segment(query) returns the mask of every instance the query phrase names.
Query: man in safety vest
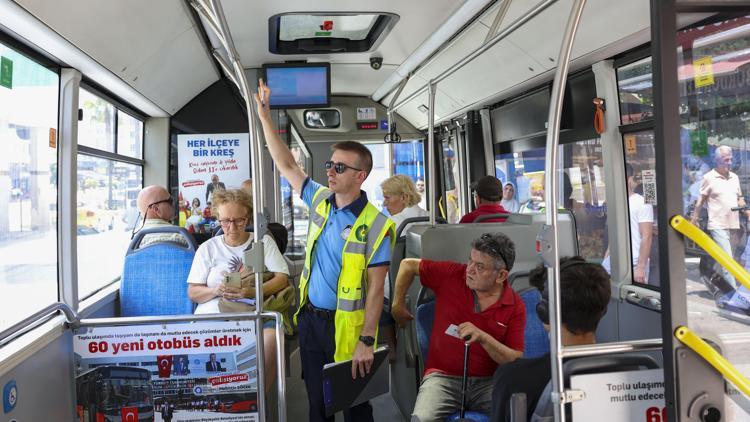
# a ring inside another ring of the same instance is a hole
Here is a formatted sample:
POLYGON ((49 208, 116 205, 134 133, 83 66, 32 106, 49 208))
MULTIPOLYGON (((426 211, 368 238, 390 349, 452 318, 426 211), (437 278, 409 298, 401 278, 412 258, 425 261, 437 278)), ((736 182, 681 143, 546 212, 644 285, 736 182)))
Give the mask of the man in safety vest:
MULTIPOLYGON (((392 245, 395 240, 395 224, 370 203, 361 187, 372 168, 372 156, 368 149, 357 142, 349 141, 334 144, 331 159, 325 162, 328 188, 313 181, 297 164, 291 152, 278 136, 271 118, 269 106, 270 90, 260 79, 256 103, 269 151, 277 168, 310 208, 310 217, 304 266, 300 281, 300 306, 295 318, 299 330, 300 352, 304 377, 308 395, 310 421, 334 421, 333 417, 327 418, 324 405, 322 372, 324 364, 352 359, 352 379, 369 373, 374 359, 375 339, 384 296, 384 279, 389 267, 392 245)), ((373 421, 372 408, 367 401, 344 412, 346 421, 373 421)))

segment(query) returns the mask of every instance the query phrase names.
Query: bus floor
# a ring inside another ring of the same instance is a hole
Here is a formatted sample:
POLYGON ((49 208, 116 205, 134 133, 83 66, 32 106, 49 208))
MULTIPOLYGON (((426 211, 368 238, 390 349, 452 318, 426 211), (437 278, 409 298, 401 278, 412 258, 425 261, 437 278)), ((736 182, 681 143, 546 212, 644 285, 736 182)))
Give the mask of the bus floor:
MULTIPOLYGON (((299 348, 290 354, 290 370, 286 382, 286 393, 287 421, 301 421, 308 420, 308 407, 306 389, 304 382, 301 377, 301 363, 299 355, 299 348)), ((373 417, 374 421, 400 421, 404 420, 390 393, 376 398, 371 401, 373 409, 373 417)), ((343 414, 340 412, 336 414, 336 422, 344 422, 343 414)))

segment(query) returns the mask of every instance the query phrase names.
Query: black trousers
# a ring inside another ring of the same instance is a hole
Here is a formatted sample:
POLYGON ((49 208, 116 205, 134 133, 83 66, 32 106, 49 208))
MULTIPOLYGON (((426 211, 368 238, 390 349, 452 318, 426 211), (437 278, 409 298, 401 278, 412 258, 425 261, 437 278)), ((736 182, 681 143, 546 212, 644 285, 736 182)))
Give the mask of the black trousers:
MULTIPOLYGON (((323 379, 322 375, 323 365, 334 362, 335 342, 335 330, 333 318, 329 318, 303 309, 298 318, 298 327, 302 368, 305 384, 307 389, 309 408, 309 422, 335 422, 335 417, 326 418, 325 407, 323 399, 323 379)), ((345 422, 373 422, 372 407, 369 402, 365 402, 344 411, 345 422)))

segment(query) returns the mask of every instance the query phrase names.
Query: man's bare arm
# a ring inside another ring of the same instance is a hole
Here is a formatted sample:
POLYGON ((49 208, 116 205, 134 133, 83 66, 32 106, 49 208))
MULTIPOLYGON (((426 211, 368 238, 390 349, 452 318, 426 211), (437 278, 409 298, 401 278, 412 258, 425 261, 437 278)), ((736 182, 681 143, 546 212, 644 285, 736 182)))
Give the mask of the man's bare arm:
POLYGON ((405 296, 415 277, 419 274, 419 270, 421 259, 413 258, 406 258, 401 261, 394 285, 394 291, 392 297, 392 304, 391 311, 392 315, 401 328, 410 320, 414 318, 405 307, 405 296))
POLYGON ((269 152, 275 164, 283 176, 288 180, 292 187, 296 192, 301 193, 302 185, 307 177, 303 170, 298 166, 291 152, 287 146, 279 137, 271 117, 269 101, 271 91, 260 78, 259 82, 258 91, 255 95, 255 99, 259 118, 262 125, 269 152))

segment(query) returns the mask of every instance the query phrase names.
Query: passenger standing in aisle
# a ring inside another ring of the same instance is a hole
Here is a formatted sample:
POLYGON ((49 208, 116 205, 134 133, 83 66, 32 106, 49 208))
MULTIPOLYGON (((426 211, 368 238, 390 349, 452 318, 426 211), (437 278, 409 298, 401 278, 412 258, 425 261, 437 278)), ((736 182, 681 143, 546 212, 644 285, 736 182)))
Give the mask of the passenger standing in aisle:
MULTIPOLYGON (((392 244, 395 240, 395 225, 371 204, 361 186, 372 169, 372 156, 368 149, 359 143, 350 141, 334 144, 331 159, 325 163, 328 184, 327 188, 311 180, 297 164, 289 149, 279 137, 272 121, 269 107, 270 89, 260 80, 256 102, 258 114, 263 127, 268 149, 277 168, 310 208, 310 219, 306 248, 305 263, 300 282, 300 307, 295 317, 299 330, 300 351, 303 373, 308 395, 310 421, 333 421, 334 417, 326 418, 323 397, 322 368, 327 363, 352 359, 352 379, 369 373, 374 360, 374 349, 378 322, 383 306, 384 279, 389 267, 392 244)), ((346 421, 373 421, 372 408, 368 401, 344 411, 346 421)))

